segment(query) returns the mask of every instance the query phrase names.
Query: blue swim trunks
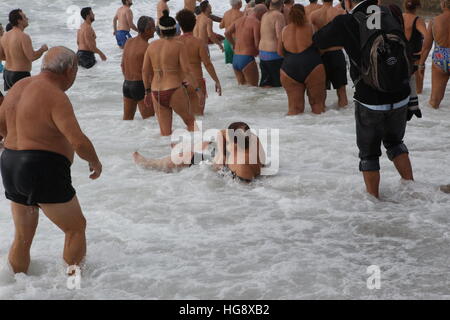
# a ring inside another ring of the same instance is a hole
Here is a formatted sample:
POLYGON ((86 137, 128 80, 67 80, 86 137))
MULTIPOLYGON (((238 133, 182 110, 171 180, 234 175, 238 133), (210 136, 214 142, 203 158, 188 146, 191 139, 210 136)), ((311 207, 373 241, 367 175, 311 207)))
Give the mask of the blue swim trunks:
POLYGON ((132 38, 132 37, 129 31, 119 30, 116 33, 116 37, 117 43, 119 47, 124 47, 128 39, 132 38))
POLYGON ((233 58, 233 67, 235 70, 240 71, 242 72, 251 62, 255 61, 255 58, 253 56, 245 55, 241 55, 235 54, 233 58))
POLYGON ((279 56, 277 52, 272 52, 264 51, 260 50, 260 59, 263 61, 271 61, 280 60, 284 58, 280 56, 279 56))

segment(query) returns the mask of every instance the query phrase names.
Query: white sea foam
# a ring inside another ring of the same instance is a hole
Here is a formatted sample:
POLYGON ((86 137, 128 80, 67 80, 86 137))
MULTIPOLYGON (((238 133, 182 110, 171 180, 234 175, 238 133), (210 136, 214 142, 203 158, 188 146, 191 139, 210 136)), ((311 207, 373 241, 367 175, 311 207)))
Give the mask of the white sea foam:
MULTIPOLYGON (((448 94, 440 110, 425 108, 430 92, 430 63, 428 67, 424 93, 420 98, 425 118, 409 123, 405 141, 410 150, 417 183, 401 182, 392 164, 383 156, 381 163, 382 171, 381 201, 376 201, 365 194, 358 164, 353 107, 338 111, 334 94, 329 94, 327 113, 321 116, 312 115, 309 110, 302 116, 286 117, 287 101, 284 91, 237 87, 231 67, 224 65, 223 56, 216 47, 211 47, 212 58, 224 87, 224 97, 214 95, 213 84, 207 76, 210 95, 203 120, 205 128, 223 128, 235 120, 247 121, 252 127, 280 129, 281 168, 277 176, 264 178, 247 186, 218 176, 206 166, 197 166, 176 174, 140 170, 132 162, 131 153, 138 150, 150 158, 169 155, 168 140, 159 137, 159 129, 155 120, 122 122, 122 77, 120 69, 121 54, 112 35, 112 18, 121 1, 5 0, 0 2, 0 19, 5 26, 7 14, 13 8, 22 7, 30 18, 29 32, 36 48, 46 42, 49 46, 64 45, 76 50, 76 31, 67 29, 67 8, 73 4, 93 7, 97 17, 95 24, 99 46, 109 58, 89 71, 81 70, 73 88, 68 92, 83 130, 94 142, 104 166, 104 172, 100 181, 89 181, 87 164, 77 158, 73 168, 73 181, 88 221, 88 258, 80 290, 69 291, 60 261, 63 247, 63 234, 42 215, 32 252, 32 263, 29 276, 17 275, 13 284, 0 284, 0 299, 221 299, 386 298, 450 298, 449 256, 450 197, 438 191, 438 185, 450 183, 449 151, 450 145, 450 100, 448 94), (366 268, 371 265, 381 266, 381 290, 369 291, 366 286, 366 268)), ((3 196, 0 202, 0 257, 6 258, 14 234, 9 204, 3 196)), ((155 16, 155 1, 135 0, 135 17, 145 14, 155 16)), ((216 12, 223 13, 228 7, 227 1, 212 0, 216 12)), ((168 2, 173 10, 181 7, 181 0, 168 2)), ((173 127, 182 128, 182 122, 176 116, 173 127)), ((39 61, 34 64, 33 75, 39 71, 39 61)))

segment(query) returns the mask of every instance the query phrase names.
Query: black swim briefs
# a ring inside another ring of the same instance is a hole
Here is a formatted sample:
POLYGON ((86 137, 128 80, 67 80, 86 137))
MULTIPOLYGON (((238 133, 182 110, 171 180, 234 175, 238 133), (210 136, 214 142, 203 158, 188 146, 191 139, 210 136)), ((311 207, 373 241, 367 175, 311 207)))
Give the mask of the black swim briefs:
POLYGON ((324 53, 322 56, 323 63, 325 68, 327 80, 327 90, 331 90, 331 83, 334 89, 338 89, 348 84, 347 77, 347 65, 346 61, 345 56, 342 50, 337 50, 324 53))
POLYGON ((280 75, 280 71, 283 63, 283 59, 276 59, 278 60, 267 61, 261 60, 260 62, 261 76, 260 87, 270 86, 271 87, 281 87, 280 75))
POLYGON ((76 193, 72 185, 71 176, 71 163, 65 156, 55 153, 47 151, 30 150, 18 151, 5 149, 1 157, 1 171, 5 192, 6 198, 16 203, 28 206, 38 206, 38 204, 47 204, 66 203, 72 200, 76 193))
POLYGON ((5 69, 3 73, 4 84, 4 88, 6 92, 7 91, 11 88, 12 88, 14 84, 23 79, 31 76, 30 72, 23 72, 9 71, 5 69))
POLYGON ((123 96, 126 98, 136 101, 140 101, 144 99, 145 97, 145 87, 143 81, 131 81, 125 80, 123 84, 123 96))
POLYGON ((80 66, 87 69, 88 69, 92 68, 96 63, 95 53, 88 51, 79 50, 77 53, 79 67, 80 66))

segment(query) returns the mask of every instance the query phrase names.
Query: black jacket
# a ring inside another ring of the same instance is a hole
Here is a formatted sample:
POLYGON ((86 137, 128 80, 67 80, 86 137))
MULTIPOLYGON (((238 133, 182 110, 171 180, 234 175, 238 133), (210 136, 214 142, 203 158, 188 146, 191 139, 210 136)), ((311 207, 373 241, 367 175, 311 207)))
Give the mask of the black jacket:
MULTIPOLYGON (((360 39, 359 26, 355 18, 350 14, 346 14, 337 17, 330 23, 315 34, 313 38, 314 44, 320 49, 326 49, 331 47, 340 46, 344 47, 348 55, 355 63, 359 65, 361 60, 361 53, 359 39, 360 39)), ((410 89, 409 85, 399 85, 398 91, 394 93, 384 93, 376 90, 367 85, 363 81, 359 81, 356 86, 354 99, 362 103, 372 105, 380 105, 396 103, 406 99, 410 94, 410 89)), ((377 4, 377 0, 366 0, 356 8, 356 12, 361 11, 366 13, 369 6, 377 4)), ((351 65, 350 70, 350 74, 354 83, 358 79, 360 74, 357 68, 351 65)))

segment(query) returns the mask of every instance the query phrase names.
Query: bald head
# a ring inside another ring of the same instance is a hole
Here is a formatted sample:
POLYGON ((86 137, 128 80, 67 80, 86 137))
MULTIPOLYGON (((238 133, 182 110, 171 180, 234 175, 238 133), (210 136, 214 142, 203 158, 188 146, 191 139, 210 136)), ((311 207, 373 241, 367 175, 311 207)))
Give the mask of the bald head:
POLYGON ((257 17, 257 19, 261 20, 262 16, 268 11, 267 7, 263 4, 257 4, 253 10, 253 14, 257 17))
POLYGON ((77 62, 77 58, 75 53, 71 50, 65 47, 59 46, 61 47, 54 47, 49 50, 44 57, 42 64, 41 71, 46 71, 58 74, 64 74, 68 69, 72 69, 76 66, 77 62))

